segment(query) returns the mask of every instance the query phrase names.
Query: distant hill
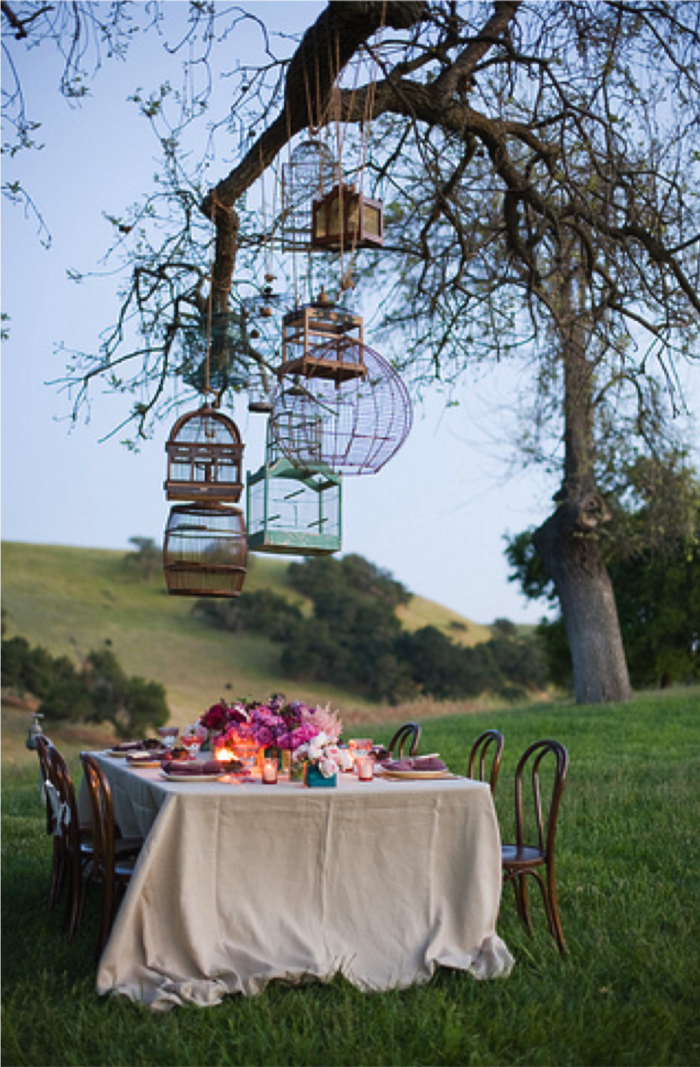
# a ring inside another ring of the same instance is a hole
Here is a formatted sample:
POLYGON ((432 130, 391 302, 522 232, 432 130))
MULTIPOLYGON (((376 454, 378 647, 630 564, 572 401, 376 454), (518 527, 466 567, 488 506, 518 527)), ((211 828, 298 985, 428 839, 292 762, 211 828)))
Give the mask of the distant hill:
MULTIPOLYGON (((8 542, 2 542, 2 603, 7 637, 18 634, 56 654, 81 655, 108 642, 126 671, 164 683, 174 720, 184 725, 221 696, 231 699, 246 695, 263 698, 276 690, 314 703, 331 701, 335 708, 367 710, 374 706, 355 696, 320 683, 298 684, 283 677, 278 668, 279 646, 257 635, 227 633, 215 629, 192 613, 193 599, 168 596, 160 572, 147 583, 124 562, 127 552, 8 542)), ((432 624, 460 643, 471 645, 490 638, 490 631, 424 598, 415 597, 397 613, 409 631, 432 624)), ((290 587, 287 580, 288 560, 250 555, 245 590, 268 588, 310 611, 310 604, 290 587)))

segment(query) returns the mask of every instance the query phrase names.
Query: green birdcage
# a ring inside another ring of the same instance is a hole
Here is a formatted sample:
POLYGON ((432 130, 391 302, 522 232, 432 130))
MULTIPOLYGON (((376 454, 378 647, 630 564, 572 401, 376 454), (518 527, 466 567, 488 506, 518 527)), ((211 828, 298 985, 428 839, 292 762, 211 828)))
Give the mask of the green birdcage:
POLYGON ((329 555, 341 549, 341 476, 322 463, 309 463, 303 468, 294 465, 281 454, 268 427, 265 463, 258 471, 247 476, 247 518, 248 546, 251 551, 295 555, 329 555))

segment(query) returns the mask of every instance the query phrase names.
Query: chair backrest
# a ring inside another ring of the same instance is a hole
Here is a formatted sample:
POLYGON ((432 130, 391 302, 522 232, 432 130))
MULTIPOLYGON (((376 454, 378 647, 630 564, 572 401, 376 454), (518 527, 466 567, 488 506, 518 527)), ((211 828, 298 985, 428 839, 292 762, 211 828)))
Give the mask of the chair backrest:
POLYGON ((113 804, 109 783, 97 760, 87 753, 82 751, 80 758, 84 768, 85 782, 88 792, 92 820, 93 858, 95 874, 108 880, 114 880, 115 852, 115 825, 113 804))
POLYGON ((48 802, 52 808, 52 833, 63 838, 66 845, 77 853, 80 848, 80 836, 78 812, 74 784, 67 763, 55 745, 49 741, 43 749, 39 749, 40 754, 43 750, 46 761, 48 788, 53 790, 48 802))
POLYGON ((421 728, 419 724, 415 722, 406 722, 396 731, 389 743, 388 748, 393 757, 402 757, 405 745, 409 744, 408 753, 409 757, 415 756, 417 752, 421 733, 421 728))
POLYGON ((491 756, 492 760, 488 780, 492 794, 494 794, 500 769, 504 743, 504 737, 500 732, 494 729, 488 729, 478 736, 473 745, 470 753, 468 767, 468 777, 483 782, 487 780, 485 776, 487 755, 490 749, 492 750, 491 756), (479 772, 475 775, 475 767, 479 772))
POLYGON ((46 803, 47 829, 47 834, 52 836, 57 828, 56 822, 55 807, 48 793, 47 784, 52 785, 50 748, 52 747, 50 740, 42 733, 36 737, 36 745, 40 766, 41 784, 46 803))
POLYGON ((526 845, 526 822, 523 801, 523 779, 529 766, 539 849, 549 857, 553 857, 558 813, 568 767, 568 753, 564 746, 552 739, 534 742, 526 749, 518 763, 515 775, 515 801, 516 839, 518 845, 526 845), (543 796, 540 777, 542 760, 551 755, 554 759, 553 780, 548 808, 543 806, 543 796))

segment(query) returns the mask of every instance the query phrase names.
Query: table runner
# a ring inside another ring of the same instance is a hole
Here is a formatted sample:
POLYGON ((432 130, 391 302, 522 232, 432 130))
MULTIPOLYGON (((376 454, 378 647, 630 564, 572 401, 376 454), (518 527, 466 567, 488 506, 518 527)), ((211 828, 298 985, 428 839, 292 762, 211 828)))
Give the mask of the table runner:
POLYGON ((97 971, 98 992, 119 992, 161 1010, 180 1003, 216 1004, 228 993, 258 994, 271 979, 328 980, 339 972, 362 990, 385 990, 427 981, 439 965, 467 970, 478 979, 508 974, 514 961, 495 930, 501 887, 500 837, 489 786, 464 779, 360 783, 352 776, 341 776, 336 790, 305 790, 298 784, 172 784, 159 779, 158 771, 132 770, 119 760, 100 758, 112 784, 116 815, 124 833, 150 833, 97 971))

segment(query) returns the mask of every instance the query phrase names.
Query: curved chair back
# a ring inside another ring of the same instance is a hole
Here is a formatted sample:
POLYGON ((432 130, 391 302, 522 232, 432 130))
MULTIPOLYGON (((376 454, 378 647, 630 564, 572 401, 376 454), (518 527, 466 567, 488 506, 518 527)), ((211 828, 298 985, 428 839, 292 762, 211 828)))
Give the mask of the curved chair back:
POLYGON ((486 781, 486 768, 487 756, 490 750, 491 765, 488 780, 492 795, 495 791, 501 764, 504 742, 504 737, 500 732, 494 729, 490 729, 481 733, 474 743, 470 753, 468 767, 468 777, 482 782, 486 781), (475 769, 479 771, 475 775, 475 769))
POLYGON ((535 821, 539 849, 548 860, 553 858, 559 808, 568 769, 568 753, 564 746, 556 741, 550 739, 534 742, 525 750, 518 763, 515 774, 515 802, 516 842, 519 847, 526 846, 526 818, 523 800, 524 793, 523 779, 529 766, 535 821), (550 754, 555 758, 554 776, 549 804, 543 808, 543 794, 541 780, 541 763, 550 754))
POLYGON ((98 762, 87 753, 81 753, 81 760, 83 765, 91 810, 93 838, 93 861, 95 872, 99 877, 114 878, 115 855, 115 824, 113 806, 110 786, 98 762))
POLYGON ((98 761, 84 751, 81 756, 92 816, 93 848, 93 862, 91 866, 90 875, 93 880, 101 883, 102 896, 100 925, 97 942, 97 953, 98 959, 107 942, 118 906, 118 896, 126 887, 131 878, 138 853, 143 843, 142 839, 130 838, 119 838, 119 830, 115 820, 111 789, 107 778, 98 761))
POLYGON ((412 757, 417 754, 421 731, 420 725, 416 722, 409 721, 403 724, 395 733, 389 743, 388 748, 394 758, 403 758, 404 749, 408 744, 408 756, 412 757))

